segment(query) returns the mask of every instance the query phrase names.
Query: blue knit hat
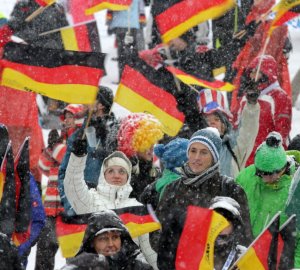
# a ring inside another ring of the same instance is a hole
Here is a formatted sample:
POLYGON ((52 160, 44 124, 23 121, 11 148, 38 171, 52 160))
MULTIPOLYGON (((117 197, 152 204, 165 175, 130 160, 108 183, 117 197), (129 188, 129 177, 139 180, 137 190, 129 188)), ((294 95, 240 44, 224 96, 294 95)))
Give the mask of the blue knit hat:
POLYGON ((189 140, 181 138, 176 138, 165 145, 161 144, 159 144, 155 145, 154 150, 155 155, 162 161, 165 167, 165 168, 170 169, 181 167, 187 160, 186 152, 189 140))
POLYGON ((213 157, 215 163, 217 163, 219 160, 220 151, 222 146, 222 141, 220 137, 220 135, 217 129, 213 127, 208 127, 203 129, 199 130, 193 134, 189 141, 187 152, 187 155, 190 147, 193 143, 198 142, 206 146, 210 151, 213 157))

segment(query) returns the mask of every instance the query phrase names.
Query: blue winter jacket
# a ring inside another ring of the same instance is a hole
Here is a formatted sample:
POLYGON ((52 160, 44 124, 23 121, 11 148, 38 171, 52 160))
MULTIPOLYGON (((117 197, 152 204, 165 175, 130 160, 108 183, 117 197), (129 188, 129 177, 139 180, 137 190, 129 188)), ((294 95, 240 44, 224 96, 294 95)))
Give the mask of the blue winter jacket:
POLYGON ((23 265, 27 265, 27 256, 29 255, 31 247, 34 246, 38 239, 38 237, 45 224, 46 215, 44 209, 40 193, 33 175, 30 174, 30 190, 31 210, 31 214, 30 233, 29 237, 26 242, 22 243, 18 248, 18 253, 22 260, 23 265))

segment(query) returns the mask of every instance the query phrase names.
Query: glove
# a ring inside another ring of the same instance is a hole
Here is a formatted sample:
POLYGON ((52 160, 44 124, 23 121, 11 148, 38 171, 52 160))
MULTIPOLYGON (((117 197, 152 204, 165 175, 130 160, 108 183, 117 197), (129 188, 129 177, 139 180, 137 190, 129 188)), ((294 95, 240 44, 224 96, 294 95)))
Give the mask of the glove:
POLYGON ((145 61, 146 63, 154 68, 156 68, 162 65, 164 61, 164 60, 161 55, 159 50, 162 46, 161 45, 157 45, 155 48, 148 50, 144 50, 140 52, 139 53, 139 57, 145 61))
POLYGON ((72 152, 77 156, 80 157, 85 156, 87 153, 87 148, 88 146, 86 138, 82 139, 82 134, 80 131, 77 137, 73 143, 71 151, 72 152))
POLYGON ((258 83, 253 80, 251 80, 246 86, 245 90, 246 94, 246 98, 249 104, 253 104, 253 105, 257 103, 258 98, 260 94, 260 91, 258 89, 257 84, 258 83))

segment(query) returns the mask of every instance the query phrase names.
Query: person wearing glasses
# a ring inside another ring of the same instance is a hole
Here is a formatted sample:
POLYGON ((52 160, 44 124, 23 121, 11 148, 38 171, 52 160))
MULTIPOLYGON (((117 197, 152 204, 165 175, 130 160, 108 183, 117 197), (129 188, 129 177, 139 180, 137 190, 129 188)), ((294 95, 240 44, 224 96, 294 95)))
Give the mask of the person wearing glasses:
MULTIPOLYGON (((253 234, 255 238, 260 234, 268 223, 278 211, 282 211, 281 218, 281 225, 287 218, 284 212, 294 172, 295 172, 295 163, 293 159, 287 155, 282 145, 282 138, 280 133, 274 131, 268 134, 266 139, 258 148, 255 154, 254 163, 241 171, 236 180, 237 183, 240 184, 246 193, 250 212, 250 220, 253 234)), ((299 239, 296 239, 297 241, 295 256, 295 268, 300 268, 300 250, 299 239)))

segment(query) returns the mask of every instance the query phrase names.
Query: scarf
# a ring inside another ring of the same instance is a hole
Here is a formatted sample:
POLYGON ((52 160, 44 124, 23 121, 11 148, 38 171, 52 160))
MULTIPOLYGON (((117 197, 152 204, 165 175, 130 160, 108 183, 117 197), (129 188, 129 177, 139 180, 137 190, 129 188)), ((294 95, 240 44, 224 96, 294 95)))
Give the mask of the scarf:
POLYGON ((183 183, 186 185, 192 185, 199 186, 203 183, 208 179, 212 177, 217 173, 219 172, 219 162, 215 163, 215 164, 204 171, 199 175, 195 174, 190 168, 188 164, 189 163, 185 163, 183 167, 182 178, 183 183))

